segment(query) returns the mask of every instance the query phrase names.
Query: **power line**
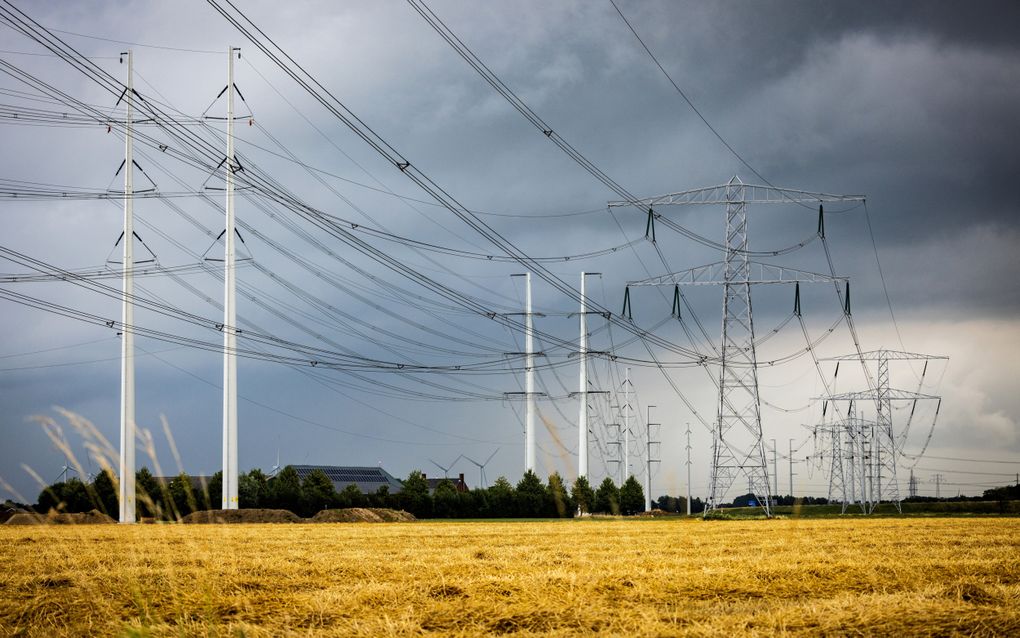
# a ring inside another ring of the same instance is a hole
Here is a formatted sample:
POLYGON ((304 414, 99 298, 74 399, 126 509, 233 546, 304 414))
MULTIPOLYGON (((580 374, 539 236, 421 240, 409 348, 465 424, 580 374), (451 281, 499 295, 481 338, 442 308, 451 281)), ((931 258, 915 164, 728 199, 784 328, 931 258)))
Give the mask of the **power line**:
MULTIPOLYGON (((670 75, 642 39, 633 26, 616 4, 615 0, 610 0, 615 10, 646 52, 677 92, 705 125, 726 148, 739 161, 756 176, 768 185, 774 188, 776 187, 737 152, 707 119, 670 75)), ((809 207, 805 204, 798 203, 802 206, 809 207)))
POLYGON ((218 51, 184 48, 135 42, 116 39, 52 28, 48 28, 49 31, 77 37, 126 45, 154 49, 188 53, 218 55, 222 55, 222 51, 218 51))
MULTIPOLYGON (((928 459, 965 462, 980 463, 994 463, 1014 465, 1020 465, 1020 459, 1012 460, 979 459, 952 457, 948 457, 925 455, 924 458, 928 459)), ((903 453, 902 456, 909 458, 919 458, 914 456, 903 453)))

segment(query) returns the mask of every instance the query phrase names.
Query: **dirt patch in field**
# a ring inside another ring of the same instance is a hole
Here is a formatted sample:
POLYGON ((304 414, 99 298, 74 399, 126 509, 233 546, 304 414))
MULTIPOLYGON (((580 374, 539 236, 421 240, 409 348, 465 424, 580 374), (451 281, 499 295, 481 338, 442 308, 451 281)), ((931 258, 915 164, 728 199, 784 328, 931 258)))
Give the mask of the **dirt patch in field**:
POLYGON ((107 515, 96 510, 85 513, 58 513, 52 512, 47 515, 25 512, 16 513, 7 520, 5 524, 12 525, 62 524, 66 525, 85 524, 116 524, 115 520, 107 515))
POLYGON ((659 509, 652 509, 652 510, 639 513, 637 516, 642 517, 675 517, 680 515, 673 512, 669 512, 659 509))
POLYGON ((311 520, 315 522, 333 523, 338 522, 403 522, 416 520, 414 516, 404 511, 381 508, 342 508, 344 509, 325 510, 318 512, 311 520))
POLYGON ((181 522, 187 524, 258 523, 299 523, 305 520, 288 510, 274 509, 238 509, 236 510, 212 510, 195 512, 182 517, 181 522))

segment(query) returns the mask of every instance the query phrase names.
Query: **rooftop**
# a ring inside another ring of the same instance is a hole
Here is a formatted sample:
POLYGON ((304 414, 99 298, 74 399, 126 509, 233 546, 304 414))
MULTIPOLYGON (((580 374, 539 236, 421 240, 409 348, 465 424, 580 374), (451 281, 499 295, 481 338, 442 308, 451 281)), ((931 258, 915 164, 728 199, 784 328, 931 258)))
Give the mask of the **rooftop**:
POLYGON ((302 481, 315 470, 322 470, 331 481, 338 492, 353 484, 357 486, 363 494, 376 493, 381 486, 386 485, 391 493, 399 493, 402 489, 402 483, 379 466, 338 466, 316 465, 292 465, 302 481))

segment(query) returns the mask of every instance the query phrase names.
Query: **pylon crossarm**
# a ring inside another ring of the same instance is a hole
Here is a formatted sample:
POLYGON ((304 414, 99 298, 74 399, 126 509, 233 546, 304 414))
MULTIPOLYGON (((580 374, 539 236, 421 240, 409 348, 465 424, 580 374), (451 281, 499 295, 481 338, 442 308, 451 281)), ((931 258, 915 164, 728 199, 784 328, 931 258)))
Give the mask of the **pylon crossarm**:
POLYGON ((949 357, 888 350, 881 349, 857 354, 852 354, 823 358, 819 361, 843 361, 852 360, 856 361, 860 360, 871 361, 883 359, 888 360, 948 360, 949 357))
POLYGON ((747 278, 727 281, 726 274, 726 262, 718 262, 639 281, 628 282, 626 286, 667 286, 690 285, 706 285, 743 284, 826 283, 835 283, 848 281, 847 277, 833 276, 765 263, 749 261, 747 265, 747 278))
POLYGON ((840 195, 758 185, 746 184, 741 185, 743 191, 741 196, 734 198, 731 184, 719 185, 684 191, 631 201, 611 201, 607 204, 611 207, 639 206, 644 208, 671 205, 705 205, 743 203, 750 204, 817 203, 828 202, 863 202, 866 197, 859 195, 840 195))
POLYGON ((941 397, 911 391, 889 388, 884 395, 880 395, 878 392, 870 390, 837 394, 823 397, 815 397, 815 400, 846 401, 872 401, 881 399, 896 400, 937 400, 941 397))

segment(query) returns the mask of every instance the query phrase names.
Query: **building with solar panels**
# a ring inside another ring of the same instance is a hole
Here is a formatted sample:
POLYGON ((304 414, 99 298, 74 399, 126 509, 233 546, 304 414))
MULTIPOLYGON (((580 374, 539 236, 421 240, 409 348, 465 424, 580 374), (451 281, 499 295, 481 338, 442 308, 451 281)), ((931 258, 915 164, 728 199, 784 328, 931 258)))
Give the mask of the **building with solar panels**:
POLYGON ((317 469, 323 471, 333 484, 334 489, 339 492, 352 484, 356 485, 363 494, 374 494, 384 485, 388 487, 389 493, 394 494, 401 492, 402 488, 402 483, 380 467, 327 466, 323 465, 292 465, 293 468, 303 482, 307 476, 317 469))

